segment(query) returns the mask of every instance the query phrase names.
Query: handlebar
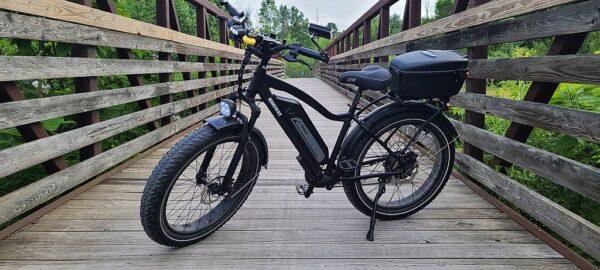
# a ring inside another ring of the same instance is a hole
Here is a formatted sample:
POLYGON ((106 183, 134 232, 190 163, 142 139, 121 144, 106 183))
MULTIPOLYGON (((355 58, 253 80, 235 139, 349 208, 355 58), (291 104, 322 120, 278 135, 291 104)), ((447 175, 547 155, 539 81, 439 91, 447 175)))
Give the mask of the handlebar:
POLYGON ((293 44, 286 47, 289 49, 295 52, 297 52, 297 54, 305 56, 326 63, 330 62, 329 61, 329 56, 325 53, 321 53, 317 51, 304 47, 303 47, 299 44, 293 44))
POLYGON ((234 18, 228 21, 228 24, 233 34, 235 39, 242 42, 246 45, 253 46, 257 46, 260 44, 269 44, 270 46, 271 53, 278 53, 286 49, 291 50, 290 54, 295 61, 293 62, 301 62, 307 65, 309 65, 297 58, 298 55, 302 55, 307 57, 327 63, 329 62, 329 57, 320 47, 313 38, 313 43, 322 51, 320 52, 304 47, 298 44, 285 45, 285 41, 283 42, 278 41, 268 36, 259 35, 252 35, 253 30, 246 27, 244 13, 239 11, 226 0, 220 0, 220 4, 224 6, 229 14, 234 18))
POLYGON ((310 48, 299 47, 298 49, 297 47, 298 53, 298 54, 303 55, 310 58, 318 60, 323 60, 323 58, 320 53, 314 50, 308 49, 310 48))

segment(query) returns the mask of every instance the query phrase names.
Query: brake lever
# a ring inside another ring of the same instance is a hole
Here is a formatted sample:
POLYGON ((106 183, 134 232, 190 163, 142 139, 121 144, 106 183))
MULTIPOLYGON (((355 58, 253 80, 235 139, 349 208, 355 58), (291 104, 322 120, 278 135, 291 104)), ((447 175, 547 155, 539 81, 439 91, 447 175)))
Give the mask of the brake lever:
POLYGON ((310 64, 305 61, 306 60, 300 59, 296 59, 298 62, 308 67, 310 71, 311 70, 312 71, 313 69, 310 65, 310 64))
POLYGON ((283 57, 286 61, 294 63, 295 62, 301 63, 302 64, 306 66, 312 71, 313 69, 307 62, 302 59, 298 59, 297 56, 292 55, 288 54, 286 55, 283 56, 283 57))

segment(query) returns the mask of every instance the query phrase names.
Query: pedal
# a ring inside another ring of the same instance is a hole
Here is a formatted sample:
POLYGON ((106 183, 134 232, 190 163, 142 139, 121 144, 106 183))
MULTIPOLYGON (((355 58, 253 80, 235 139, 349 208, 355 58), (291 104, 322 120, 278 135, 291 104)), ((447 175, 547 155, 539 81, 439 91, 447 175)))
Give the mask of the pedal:
POLYGON ((354 174, 356 170, 357 165, 356 161, 352 160, 343 160, 337 163, 337 168, 340 173, 341 178, 342 177, 349 177, 354 176, 354 174))
POLYGON ((313 192, 314 187, 307 185, 296 185, 296 191, 297 191, 299 195, 306 197, 304 198, 309 198, 313 192))

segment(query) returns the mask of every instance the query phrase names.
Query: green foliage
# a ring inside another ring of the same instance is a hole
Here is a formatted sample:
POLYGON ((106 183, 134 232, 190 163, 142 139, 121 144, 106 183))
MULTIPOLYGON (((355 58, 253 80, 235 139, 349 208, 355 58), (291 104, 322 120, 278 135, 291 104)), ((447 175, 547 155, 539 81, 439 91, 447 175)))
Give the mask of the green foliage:
POLYGON ((279 13, 276 5, 274 0, 262 0, 259 11, 259 16, 260 32, 268 35, 272 33, 278 33, 277 24, 282 20, 279 17, 279 13))
POLYGON ((596 85, 567 84, 561 84, 557 92, 553 96, 551 103, 557 105, 567 107, 575 108, 585 110, 600 111, 600 87, 596 85))
POLYGON ((337 25, 333 22, 330 22, 326 24, 326 28, 327 27, 331 29, 332 29, 332 40, 333 40, 339 36, 340 32, 337 25))
MULTIPOLYGON (((600 204, 577 193, 554 183, 520 167, 512 166, 505 172, 508 176, 525 185, 597 225, 600 224, 600 212, 596 211, 600 208, 600 204)), ((591 143, 585 140, 541 129, 535 128, 528 140, 527 144, 600 169, 600 144, 591 143)), ((592 85, 570 84, 560 84, 549 104, 565 107, 600 112, 600 86, 592 85)), ((488 95, 511 99, 521 100, 529 87, 530 82, 514 81, 503 81, 491 83, 488 88, 488 95)), ((504 119, 487 115, 486 120, 486 129, 497 134, 504 135, 510 122, 504 119)), ((535 53, 527 47, 516 47, 511 54, 512 57, 528 57, 535 53)), ((459 109, 452 109, 450 115, 457 118, 462 118, 465 114, 459 109)))
MULTIPOLYGON (((299 43, 309 48, 316 49, 310 40, 310 36, 308 30, 309 21, 297 7, 293 6, 289 7, 285 5, 277 7, 274 0, 262 0, 259 11, 259 31, 264 34, 275 34, 280 39, 285 40, 289 43, 299 43)), ((312 77, 314 74, 309 68, 300 64, 286 62, 286 72, 289 77, 312 77)), ((320 44, 323 48, 327 45, 328 41, 323 42, 319 39, 320 44)), ((314 66, 316 61, 309 59, 304 59, 314 66)), ((337 26, 333 23, 327 24, 337 31, 337 26)))
POLYGON ((402 30, 402 26, 403 22, 399 14, 392 14, 390 17, 390 34, 394 34, 398 33, 402 30))
POLYGON ((434 18, 435 20, 450 16, 452 13, 452 9, 454 4, 454 0, 439 0, 436 2, 435 9, 435 13, 434 18))

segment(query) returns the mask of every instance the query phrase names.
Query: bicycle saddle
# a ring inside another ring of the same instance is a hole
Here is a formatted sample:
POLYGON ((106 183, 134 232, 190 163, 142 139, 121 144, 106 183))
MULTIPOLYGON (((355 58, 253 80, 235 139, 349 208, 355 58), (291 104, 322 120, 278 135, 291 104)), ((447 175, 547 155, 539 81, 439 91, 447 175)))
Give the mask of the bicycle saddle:
POLYGON ((341 83, 353 84, 357 86, 362 89, 368 89, 377 91, 385 89, 390 83, 392 79, 392 74, 386 69, 380 66, 376 65, 366 67, 360 71, 351 71, 345 72, 339 75, 339 79, 341 83))

